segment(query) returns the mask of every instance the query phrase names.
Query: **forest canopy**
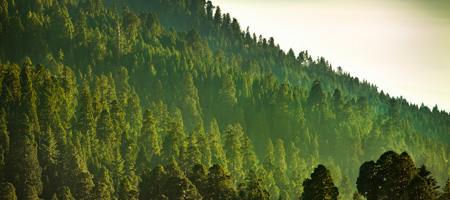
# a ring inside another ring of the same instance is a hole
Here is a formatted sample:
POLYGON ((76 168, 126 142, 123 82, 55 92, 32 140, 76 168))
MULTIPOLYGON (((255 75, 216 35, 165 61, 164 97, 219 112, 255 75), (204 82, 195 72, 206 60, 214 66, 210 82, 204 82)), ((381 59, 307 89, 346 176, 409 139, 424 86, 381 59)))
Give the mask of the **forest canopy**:
POLYGON ((0 0, 0 199, 268 199, 385 199, 450 199, 449 177, 450 171, 450 117, 448 112, 408 103, 406 99, 392 97, 366 81, 362 81, 339 68, 336 72, 324 57, 314 59, 305 51, 296 55, 293 50, 283 51, 273 38, 266 39, 240 27, 238 20, 221 11, 220 7, 204 0, 120 0, 103 1, 99 0, 0 0))

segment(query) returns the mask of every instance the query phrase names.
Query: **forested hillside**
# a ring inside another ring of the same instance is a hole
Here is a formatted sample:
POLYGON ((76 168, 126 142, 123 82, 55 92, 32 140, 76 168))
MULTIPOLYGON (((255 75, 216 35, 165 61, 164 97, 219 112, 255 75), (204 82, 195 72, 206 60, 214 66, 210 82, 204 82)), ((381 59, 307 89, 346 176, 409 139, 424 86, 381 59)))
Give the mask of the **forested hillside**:
POLYGON ((450 199, 450 186, 448 180, 450 172, 450 116, 446 111, 410 104, 404 98, 392 98, 372 84, 354 77, 340 68, 335 71, 325 58, 312 59, 307 52, 283 52, 272 38, 266 39, 241 28, 237 19, 221 12, 219 7, 203 0, 103 0, 0 0, 0 185, 0 199, 56 199, 280 199, 362 198, 357 192, 368 199, 450 199), (318 192, 326 196, 314 196, 318 192))

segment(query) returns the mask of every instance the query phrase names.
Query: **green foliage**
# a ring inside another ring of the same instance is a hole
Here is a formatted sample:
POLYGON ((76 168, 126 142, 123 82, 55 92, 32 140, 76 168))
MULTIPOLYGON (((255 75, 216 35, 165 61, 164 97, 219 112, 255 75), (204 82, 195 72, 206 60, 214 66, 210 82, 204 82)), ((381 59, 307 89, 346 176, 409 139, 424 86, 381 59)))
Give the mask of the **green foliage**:
POLYGON ((303 183, 304 188, 304 192, 302 194, 302 198, 307 200, 312 199, 333 199, 337 200, 339 193, 338 188, 335 186, 329 170, 323 165, 319 165, 319 166, 313 170, 315 171, 311 174, 311 178, 307 178, 303 183))
POLYGON ((285 53, 275 42, 275 38, 264 38, 241 28, 238 20, 211 3, 200 0, 101 1, 49 0, 36 1, 2 0, 0 6, 0 92, 0 182, 10 182, 6 190, 10 192, 12 185, 19 199, 31 198, 86 199, 100 198, 139 199, 156 199, 179 198, 181 194, 197 199, 293 199, 311 191, 312 177, 307 188, 302 188, 303 181, 314 167, 325 162, 340 188, 340 198, 350 199, 355 182, 359 192, 368 199, 384 198, 399 199, 418 197, 447 199, 448 187, 439 195, 436 187, 444 184, 449 172, 449 114, 438 109, 411 104, 402 98, 393 98, 372 84, 351 76, 339 67, 336 72, 324 58, 312 59, 306 50, 296 55, 292 49, 285 53), (368 162, 388 150, 407 151, 409 155, 388 153, 378 162, 368 162), (429 168, 415 168, 413 159, 429 168), (33 66, 32 62, 45 64, 33 66))
POLYGON ((2 182, 4 183, 0 183, 0 199, 5 200, 17 200, 17 198, 15 188, 12 183, 6 182, 2 182))
POLYGON ((431 175, 424 166, 419 169, 415 167, 414 162, 408 153, 404 152, 400 155, 393 151, 388 151, 379 158, 376 163, 372 161, 365 162, 360 169, 360 174, 357 180, 357 184, 358 192, 364 196, 369 200, 382 198, 405 199, 435 199, 436 189, 436 184, 434 178, 428 176, 431 175))

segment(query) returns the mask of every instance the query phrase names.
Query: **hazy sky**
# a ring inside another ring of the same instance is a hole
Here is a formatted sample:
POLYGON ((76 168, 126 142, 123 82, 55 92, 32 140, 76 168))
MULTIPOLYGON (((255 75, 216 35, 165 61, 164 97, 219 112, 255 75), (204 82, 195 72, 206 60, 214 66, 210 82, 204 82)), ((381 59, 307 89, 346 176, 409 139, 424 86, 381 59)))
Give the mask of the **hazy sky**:
POLYGON ((346 71, 362 80, 367 80, 393 96, 402 96, 410 102, 420 105, 422 102, 431 108, 437 104, 440 110, 450 111, 450 0, 299 0, 212 0, 214 5, 221 7, 222 13, 230 13, 232 17, 236 17, 244 31, 248 25, 251 31, 266 38, 274 37, 275 41, 285 50, 292 48, 296 54, 307 49, 314 59, 320 56, 325 57, 336 69, 339 65, 346 71))

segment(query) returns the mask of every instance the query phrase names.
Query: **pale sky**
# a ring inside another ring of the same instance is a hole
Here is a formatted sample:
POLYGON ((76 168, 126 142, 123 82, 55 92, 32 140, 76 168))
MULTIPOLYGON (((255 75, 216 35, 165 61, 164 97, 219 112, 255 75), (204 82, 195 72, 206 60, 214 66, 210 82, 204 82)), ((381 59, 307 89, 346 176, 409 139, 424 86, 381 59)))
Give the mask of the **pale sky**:
POLYGON ((383 90, 393 96, 402 96, 410 102, 420 106, 422 102, 431 109, 437 104, 440 110, 450 111, 450 1, 445 0, 296 0, 212 0, 213 4, 221 7, 222 13, 230 13, 231 17, 237 18, 243 30, 250 26, 250 32, 267 38, 274 37, 275 41, 286 51, 292 48, 296 54, 306 49, 315 60, 318 56, 323 56, 332 64, 335 69, 340 66, 346 71, 362 80, 365 79, 379 87, 379 91, 383 90))

